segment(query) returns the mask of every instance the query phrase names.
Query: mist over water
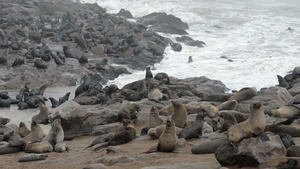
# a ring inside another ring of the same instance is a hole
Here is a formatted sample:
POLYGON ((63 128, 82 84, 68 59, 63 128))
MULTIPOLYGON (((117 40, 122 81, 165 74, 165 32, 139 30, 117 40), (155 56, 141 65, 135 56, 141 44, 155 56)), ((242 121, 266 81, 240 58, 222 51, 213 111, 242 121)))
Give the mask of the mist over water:
MULTIPOLYGON (((165 12, 176 16, 180 18, 189 25, 190 29, 187 30, 189 36, 196 40, 204 41, 207 46, 202 48, 186 46, 182 43, 183 49, 181 52, 174 52, 169 47, 166 49, 164 58, 162 62, 154 65, 155 69, 152 71, 154 75, 159 72, 164 72, 172 76, 179 78, 206 76, 211 79, 220 80, 229 88, 233 90, 238 90, 244 87, 254 86, 258 89, 276 85, 278 82, 276 75, 284 76, 295 67, 299 66, 300 56, 300 1, 296 0, 287 0, 283 2, 279 0, 241 0, 237 1, 231 0, 188 0, 184 1, 174 0, 167 0, 163 1, 155 0, 150 1, 146 0, 115 0, 111 1, 105 0, 87 0, 82 2, 97 3, 101 6, 107 9, 108 13, 116 13, 122 8, 130 11, 135 18, 144 16, 153 12, 165 12), (188 63, 188 56, 192 56, 194 62, 188 63), (234 62, 230 62, 226 59, 220 58, 222 55, 234 62), (291 31, 287 30, 290 26, 291 31)), ((109 82, 116 84, 121 87, 128 83, 138 80, 143 79, 145 75, 145 71, 133 71, 132 75, 122 75, 118 78, 109 82)), ((161 34, 174 40, 179 35, 161 34)))

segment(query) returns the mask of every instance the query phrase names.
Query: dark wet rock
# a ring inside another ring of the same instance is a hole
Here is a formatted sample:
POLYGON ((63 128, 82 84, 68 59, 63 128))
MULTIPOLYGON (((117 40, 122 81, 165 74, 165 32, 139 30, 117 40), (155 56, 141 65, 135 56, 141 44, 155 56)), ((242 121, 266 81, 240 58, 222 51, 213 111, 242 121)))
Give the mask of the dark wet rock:
POLYGON ((99 163, 101 164, 90 164, 89 166, 82 168, 85 169, 107 169, 107 167, 103 164, 99 163))
POLYGON ((181 19, 173 15, 168 15, 165 13, 156 13, 156 12, 142 17, 137 21, 149 25, 151 25, 153 30, 160 32, 175 34, 183 35, 184 34, 189 34, 184 30, 189 29, 187 23, 182 22, 181 19))
POLYGON ((120 9, 120 11, 115 15, 118 16, 122 17, 126 19, 131 18, 133 18, 132 13, 131 15, 130 11, 124 9, 120 9))
POLYGON ((98 163, 103 163, 109 166, 116 165, 114 164, 121 163, 130 163, 135 161, 135 158, 131 157, 127 155, 119 155, 115 157, 102 157, 97 160, 98 163))
POLYGON ((187 45, 192 46, 199 47, 203 47, 207 45, 202 41, 196 40, 195 40, 192 38, 188 36, 180 36, 182 37, 178 37, 175 39, 179 42, 181 42, 187 45))
POLYGON ((238 149, 232 145, 227 142, 218 147, 214 153, 215 155, 215 157, 222 167, 223 166, 233 165, 237 163, 237 158, 236 154, 238 151, 238 149))

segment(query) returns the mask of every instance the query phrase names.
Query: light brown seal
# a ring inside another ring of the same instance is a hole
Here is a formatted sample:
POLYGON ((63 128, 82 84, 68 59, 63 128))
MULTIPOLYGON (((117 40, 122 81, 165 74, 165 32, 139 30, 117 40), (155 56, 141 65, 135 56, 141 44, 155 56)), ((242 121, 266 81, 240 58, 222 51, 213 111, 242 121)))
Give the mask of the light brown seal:
POLYGON ((107 146, 114 146, 127 143, 133 140, 136 136, 136 129, 132 123, 130 122, 126 123, 126 121, 123 121, 124 129, 114 135, 108 142, 107 146))
POLYGON ((30 134, 23 138, 21 139, 27 141, 33 141, 31 142, 38 141, 42 141, 42 140, 44 136, 43 130, 42 130, 41 126, 34 121, 32 121, 31 124, 31 130, 30 134))
POLYGON ((178 102, 180 101, 175 101, 173 100, 171 101, 174 107, 174 110, 171 116, 171 118, 174 122, 176 127, 184 128, 187 122, 187 113, 185 108, 182 103, 178 102))
POLYGON ((210 118, 212 118, 217 114, 219 110, 215 105, 211 104, 207 104, 207 105, 202 106, 202 110, 204 110, 210 118))
POLYGON ((228 129, 227 137, 229 142, 231 143, 232 142, 236 143, 245 138, 250 137, 256 136, 262 133, 265 129, 266 122, 265 117, 265 115, 262 109, 261 108, 261 102, 256 102, 258 103, 252 103, 250 106, 250 116, 247 120, 240 123, 236 124, 232 126, 228 129))
POLYGON ((140 107, 137 103, 133 102, 129 102, 125 104, 119 112, 118 115, 118 119, 121 123, 124 119, 133 120, 134 124, 135 122, 136 124, 137 120, 136 112, 139 112, 140 111, 140 107))
MULTIPOLYGON (((63 143, 64 137, 64 132, 61 125, 61 121, 60 118, 56 118, 51 124, 51 128, 47 135, 46 136, 43 140, 43 141, 47 141, 54 147, 59 143, 63 143)), ((56 148, 55 151, 57 151, 56 148)), ((66 147, 65 149, 67 149, 66 147)))
POLYGON ((225 110, 236 110, 237 106, 238 106, 238 102, 235 100, 230 100, 226 101, 217 106, 217 108, 220 110, 218 111, 225 110))
POLYGON ((288 125, 274 124, 270 124, 272 125, 266 125, 265 130, 266 131, 270 131, 274 133, 283 132, 287 133, 293 137, 300 137, 300 126, 288 125))
POLYGON ((219 113, 219 118, 220 128, 220 132, 224 132, 226 131, 232 126, 238 123, 236 119, 232 114, 226 112, 223 112, 219 113))
POLYGON ((51 152, 53 151, 53 147, 49 142, 45 141, 31 142, 25 142, 27 141, 24 142, 23 151, 24 151, 28 153, 40 153, 51 152))
POLYGON ((159 116, 158 109, 157 110, 156 106, 152 106, 151 110, 150 111, 148 123, 148 128, 153 128, 160 125, 164 123, 164 120, 159 116))
MULTIPOLYGON (((166 106, 159 110, 159 114, 161 115, 168 116, 172 114, 174 110, 174 108, 173 104, 170 104, 166 106)), ((202 107, 196 106, 185 104, 182 105, 186 108, 187 112, 189 110, 193 111, 194 110, 202 110, 202 107)))
POLYGON ((168 118, 166 122, 166 125, 165 129, 159 138, 159 139, 156 151, 169 152, 173 152, 177 143, 177 137, 175 129, 175 122, 169 118, 168 118))
POLYGON ((52 113, 51 112, 49 108, 47 106, 40 102, 39 105, 39 114, 36 115, 32 117, 32 121, 36 121, 39 124, 48 124, 49 122, 48 115, 52 113))
POLYGON ((10 119, 6 118, 0 117, 0 125, 5 125, 11 121, 10 119))
MULTIPOLYGON (((150 138, 153 139, 158 139, 165 129, 166 125, 164 124, 165 125, 160 125, 154 128, 150 128, 148 131, 148 133, 147 133, 150 138)), ((181 128, 175 127, 176 134, 178 137, 179 133, 183 130, 181 128)))
POLYGON ((19 124, 19 133, 22 138, 25 137, 30 134, 30 131, 27 127, 25 123, 21 122, 19 124))
POLYGON ((233 93, 235 94, 228 99, 231 100, 236 100, 238 102, 245 100, 248 100, 257 95, 257 89, 254 87, 249 88, 251 87, 247 88, 244 88, 239 91, 235 93, 233 93))
POLYGON ((281 106, 280 108, 276 110, 272 110, 266 113, 268 114, 268 115, 280 118, 295 118, 300 116, 300 110, 297 108, 293 106, 281 106))
POLYGON ((220 114, 218 115, 226 113, 230 114, 234 116, 237 122, 238 123, 239 123, 248 119, 250 115, 245 113, 242 113, 238 111, 232 110, 222 110, 221 112, 220 110, 218 114, 220 114))

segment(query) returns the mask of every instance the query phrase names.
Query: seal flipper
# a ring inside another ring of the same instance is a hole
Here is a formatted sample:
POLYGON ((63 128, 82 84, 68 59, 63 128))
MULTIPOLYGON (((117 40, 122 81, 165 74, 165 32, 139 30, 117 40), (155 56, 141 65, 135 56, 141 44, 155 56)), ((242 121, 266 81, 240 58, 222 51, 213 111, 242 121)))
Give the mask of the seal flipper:
POLYGON ((291 119, 288 119, 285 121, 277 123, 277 124, 282 125, 289 125, 293 123, 295 119, 293 118, 289 118, 291 119))
POLYGON ((158 151, 158 145, 160 144, 156 145, 155 145, 151 147, 148 151, 142 153, 152 153, 158 151))

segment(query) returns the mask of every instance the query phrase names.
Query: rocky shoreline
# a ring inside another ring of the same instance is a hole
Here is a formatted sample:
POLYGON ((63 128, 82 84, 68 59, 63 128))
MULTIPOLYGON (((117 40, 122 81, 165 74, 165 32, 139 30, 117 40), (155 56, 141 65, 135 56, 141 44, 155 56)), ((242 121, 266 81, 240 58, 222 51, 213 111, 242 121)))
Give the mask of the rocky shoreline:
MULTIPOLYGON (((50 115, 45 117, 52 123, 56 119, 60 119, 66 148, 58 153, 41 152, 49 156, 40 161, 20 164, 16 161, 28 151, 27 144, 37 144, 31 140, 16 146, 15 141, 19 141, 20 137, 6 136, 13 131, 15 135, 20 134, 19 125, 1 121, 2 142, 0 148, 0 158, 3 162, 0 166, 4 168, 31 168, 35 167, 46 168, 164 168, 218 168, 225 166, 230 168, 243 167, 282 167, 285 163, 300 162, 298 153, 300 127, 297 120, 300 114, 299 104, 300 68, 297 67, 284 77, 277 76, 279 85, 257 90, 253 87, 247 87, 227 94, 228 89, 221 81, 200 77, 181 79, 169 76, 163 72, 155 75, 147 67, 161 61, 165 49, 169 44, 174 51, 180 52, 181 48, 180 44, 160 36, 157 32, 162 31, 175 34, 183 35, 178 41, 202 48, 205 43, 189 38, 184 30, 189 28, 186 24, 165 24, 165 19, 172 20, 176 23, 181 22, 178 17, 155 13, 138 19, 135 24, 124 19, 132 17, 129 11, 122 10, 117 14, 108 14, 105 9, 95 4, 78 4, 73 2, 47 1, 14 1, 2 0, 0 7, 1 20, 0 65, 1 74, 0 79, 0 107, 6 107, 27 100, 10 98, 10 93, 4 93, 9 89, 20 89, 26 82, 30 83, 28 91, 43 85, 48 87, 79 86, 70 94, 62 93, 57 105, 39 95, 47 94, 47 88, 35 95, 30 95, 35 102, 34 107, 45 99, 50 115), (150 148, 158 144, 158 140, 149 138, 149 117, 156 107, 157 113, 165 122, 175 111, 174 102, 181 103, 187 119, 182 130, 196 123, 197 114, 206 113, 201 126, 201 132, 191 139, 178 138, 175 153, 149 152, 150 148), (223 114, 234 111, 246 120, 252 113, 250 107, 258 103, 266 118, 266 141, 264 136, 245 138, 234 147, 227 143, 227 129, 241 121, 234 116, 230 122, 223 114), (114 85, 103 87, 109 79, 113 79, 124 73, 130 73, 125 66, 134 69, 145 70, 145 78, 128 84, 121 89, 114 85), (280 108, 290 110, 295 114, 281 112, 280 108), (122 144, 112 143, 110 134, 114 139, 122 144), (277 164, 268 161, 281 158, 277 164), (286 132, 284 139, 278 132, 286 132), (127 132, 117 139, 122 132, 127 132), (293 156, 292 160, 285 156, 293 156), (134 135, 130 136, 132 128, 134 135)), ((24 93, 21 88, 19 94, 24 93)))

